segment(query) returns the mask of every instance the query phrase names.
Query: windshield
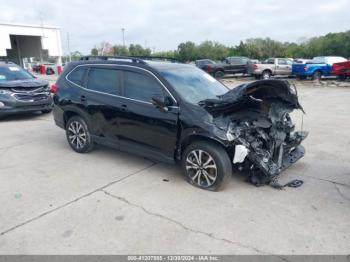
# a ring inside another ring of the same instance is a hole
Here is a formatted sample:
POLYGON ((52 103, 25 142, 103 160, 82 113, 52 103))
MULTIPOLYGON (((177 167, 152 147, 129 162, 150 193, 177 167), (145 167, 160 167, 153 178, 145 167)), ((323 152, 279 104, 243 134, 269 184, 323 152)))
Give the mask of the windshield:
POLYGON ((16 65, 10 65, 8 66, 1 66, 0 69, 0 82, 7 81, 22 80, 33 79, 33 76, 26 71, 20 67, 16 65))
POLYGON ((206 99, 211 99, 228 92, 228 88, 208 74, 199 69, 190 67, 184 67, 182 68, 164 69, 160 70, 161 75, 170 83, 178 94, 186 101, 195 104, 206 99))

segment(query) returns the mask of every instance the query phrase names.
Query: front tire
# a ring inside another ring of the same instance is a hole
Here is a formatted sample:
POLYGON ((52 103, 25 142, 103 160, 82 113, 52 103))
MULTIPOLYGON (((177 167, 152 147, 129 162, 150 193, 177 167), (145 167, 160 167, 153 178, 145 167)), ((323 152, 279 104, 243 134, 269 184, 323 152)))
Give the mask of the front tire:
POLYGON ((214 76, 216 79, 220 79, 224 77, 224 72, 222 71, 216 71, 214 75, 214 76))
POLYGON ((189 145, 185 150, 182 157, 182 168, 188 182, 193 185, 202 189, 216 191, 226 184, 232 173, 232 165, 226 151, 218 145, 208 142, 198 141, 200 142, 195 142, 189 145))
POLYGON ((88 152, 92 150, 94 146, 94 142, 92 142, 90 132, 88 127, 84 119, 79 116, 74 116, 69 119, 66 125, 66 134, 67 140, 69 144, 73 150, 79 153, 84 153, 88 152))
POLYGON ((52 112, 52 109, 48 109, 46 110, 42 110, 43 115, 44 114, 47 114, 52 112))
POLYGON ((262 79, 266 79, 264 80, 269 79, 270 79, 272 74, 271 73, 270 71, 266 70, 267 71, 263 71, 262 74, 262 79))
POLYGON ((346 75, 339 75, 339 78, 338 76, 339 81, 345 81, 347 77, 346 75))

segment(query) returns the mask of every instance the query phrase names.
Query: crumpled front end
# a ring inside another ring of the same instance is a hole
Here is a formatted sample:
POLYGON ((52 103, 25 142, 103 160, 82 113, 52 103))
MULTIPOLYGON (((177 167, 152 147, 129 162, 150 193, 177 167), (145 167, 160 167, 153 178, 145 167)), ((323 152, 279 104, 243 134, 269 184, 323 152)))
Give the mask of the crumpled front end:
POLYGON ((248 170, 250 174, 250 181, 258 185, 270 182, 284 170, 304 156, 305 150, 301 143, 307 136, 309 132, 301 131, 295 131, 295 127, 289 114, 296 109, 303 110, 298 100, 296 89, 290 85, 287 81, 277 80, 262 80, 240 86, 230 91, 218 99, 203 101, 201 105, 214 116, 214 124, 216 120, 222 122, 223 118, 227 123, 227 139, 236 146, 233 161, 239 170, 248 170))

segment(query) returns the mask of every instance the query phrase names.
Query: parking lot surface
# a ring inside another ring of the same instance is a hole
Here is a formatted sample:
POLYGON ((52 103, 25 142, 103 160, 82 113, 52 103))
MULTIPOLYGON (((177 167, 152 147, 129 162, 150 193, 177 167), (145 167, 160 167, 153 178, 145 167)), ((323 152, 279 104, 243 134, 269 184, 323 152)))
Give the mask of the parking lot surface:
MULTIPOLYGON (((155 162, 100 146, 89 154, 78 154, 72 151, 66 141, 64 131, 55 126, 51 115, 33 114, 7 117, 0 122, 0 207, 0 254, 7 254, 213 254, 349 254, 350 250, 350 99, 350 88, 347 87, 297 82, 300 100, 306 112, 303 118, 302 129, 310 131, 310 136, 304 142, 307 152, 305 157, 287 170, 280 178, 281 184, 297 178, 304 180, 304 185, 295 189, 276 190, 268 186, 256 187, 246 182, 244 177, 234 174, 228 185, 221 192, 210 192, 198 189, 188 184, 182 176, 178 167, 155 162)), ((302 114, 297 112, 292 115, 299 129, 301 126, 302 114)), ((243 80, 226 80, 227 84, 233 86, 240 84, 243 80)))

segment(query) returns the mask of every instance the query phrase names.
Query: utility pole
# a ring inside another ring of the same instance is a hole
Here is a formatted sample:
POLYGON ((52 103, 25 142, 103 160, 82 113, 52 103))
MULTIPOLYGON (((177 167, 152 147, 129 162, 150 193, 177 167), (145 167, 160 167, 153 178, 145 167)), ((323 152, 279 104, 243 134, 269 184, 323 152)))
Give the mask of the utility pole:
POLYGON ((122 34, 123 43, 123 47, 125 47, 125 37, 124 36, 125 28, 121 28, 122 34))
POLYGON ((69 32, 67 32, 67 44, 68 54, 69 62, 71 62, 71 58, 70 45, 70 39, 69 32))

